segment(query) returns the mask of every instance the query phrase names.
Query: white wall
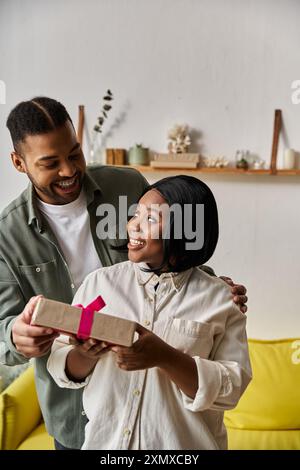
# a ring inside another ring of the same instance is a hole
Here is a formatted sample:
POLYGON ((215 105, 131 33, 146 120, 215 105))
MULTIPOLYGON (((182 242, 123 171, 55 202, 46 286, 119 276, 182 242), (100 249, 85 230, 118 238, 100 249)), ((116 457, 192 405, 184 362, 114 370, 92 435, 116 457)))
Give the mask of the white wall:
MULTIPOLYGON (((300 106, 291 103, 291 82, 299 78, 300 3, 296 0, 86 0, 0 0, 0 79, 7 83, 7 104, 0 106, 0 136, 2 159, 0 174, 0 208, 4 207, 27 183, 26 179, 15 172, 8 158, 11 146, 5 123, 6 115, 18 101, 42 94, 61 99, 77 122, 77 104, 86 104, 89 128, 94 124, 104 91, 109 87, 115 94, 114 108, 107 123, 107 131, 117 117, 125 111, 125 119, 106 142, 110 146, 130 147, 134 142, 142 142, 155 150, 165 150, 167 130, 176 122, 185 122, 202 132, 202 149, 204 153, 221 154, 232 157, 237 149, 246 148, 268 160, 270 155, 274 108, 282 108, 286 131, 286 142, 280 145, 279 156, 285 143, 300 151, 300 137, 299 130, 300 106)), ((219 247, 210 264, 221 274, 227 274, 247 285, 249 292, 249 336, 262 338, 300 336, 300 315, 298 297, 300 278, 300 263, 299 178, 285 177, 203 176, 215 193, 220 210, 221 228, 219 247)))

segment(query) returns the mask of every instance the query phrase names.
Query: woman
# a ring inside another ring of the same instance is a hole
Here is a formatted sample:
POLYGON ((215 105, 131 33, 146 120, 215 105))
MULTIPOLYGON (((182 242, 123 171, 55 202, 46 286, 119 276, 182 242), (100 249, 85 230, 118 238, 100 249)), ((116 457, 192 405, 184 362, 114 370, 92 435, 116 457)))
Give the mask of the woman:
POLYGON ((176 176, 161 180, 149 187, 141 198, 135 214, 128 224, 128 253, 129 261, 95 271, 87 277, 74 298, 74 304, 86 305, 101 293, 107 304, 103 312, 136 321, 139 338, 130 348, 106 344, 89 339, 82 344, 62 336, 55 341, 48 363, 48 370, 59 386, 73 388, 84 387, 83 406, 88 419, 83 449, 227 449, 227 438, 223 420, 223 411, 235 407, 251 378, 245 326, 246 319, 233 302, 229 286, 219 279, 210 276, 198 268, 212 256, 218 240, 218 217, 216 203, 211 190, 198 179, 187 176, 176 176))

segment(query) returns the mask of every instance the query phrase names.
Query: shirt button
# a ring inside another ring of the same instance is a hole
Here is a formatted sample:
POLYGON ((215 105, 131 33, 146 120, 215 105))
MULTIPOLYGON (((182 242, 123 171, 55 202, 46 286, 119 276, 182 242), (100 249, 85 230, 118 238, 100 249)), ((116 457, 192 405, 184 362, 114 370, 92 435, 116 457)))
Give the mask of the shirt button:
POLYGON ((41 270, 40 266, 39 268, 38 266, 36 269, 36 272, 40 272, 41 270))
POLYGON ((83 411, 81 412, 82 416, 86 416, 86 415, 85 411, 83 411))
POLYGON ((73 290, 75 287, 75 286, 72 282, 71 287, 73 290))
POLYGON ((124 435, 125 436, 129 436, 131 432, 130 430, 126 428, 123 433, 124 435))
POLYGON ((150 321, 149 320, 145 320, 144 323, 145 326, 149 326, 150 325, 150 321))
POLYGON ((140 394, 140 390, 139 389, 135 389, 133 393, 135 396, 139 396, 140 394))

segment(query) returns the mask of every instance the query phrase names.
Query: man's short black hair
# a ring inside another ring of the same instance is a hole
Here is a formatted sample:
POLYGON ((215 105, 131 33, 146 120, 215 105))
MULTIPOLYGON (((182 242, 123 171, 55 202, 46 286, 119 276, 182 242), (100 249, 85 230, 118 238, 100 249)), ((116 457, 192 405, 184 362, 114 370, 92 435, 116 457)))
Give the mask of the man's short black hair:
POLYGON ((186 238, 185 233, 185 217, 181 218, 182 226, 182 237, 177 239, 174 235, 174 212, 170 213, 170 238, 164 238, 163 242, 164 258, 161 266, 155 269, 145 269, 145 271, 160 272, 161 269, 167 266, 169 271, 174 272, 180 272, 206 263, 214 253, 218 240, 219 233, 218 214, 216 202, 213 194, 209 187, 202 181, 194 177, 183 175, 178 175, 162 179, 147 187, 143 193, 143 195, 150 190, 154 189, 158 191, 170 206, 177 204, 181 207, 183 211, 186 204, 190 205, 191 209, 191 217, 192 229, 195 233, 197 220, 196 213, 196 206, 203 203, 204 209, 204 227, 200 227, 204 232, 204 241, 203 245, 200 249, 190 250, 186 249, 187 244, 193 241, 186 238), (170 263, 172 258, 175 259, 175 263, 170 263))
POLYGON ((54 99, 46 97, 36 97, 28 101, 23 101, 13 108, 8 117, 6 125, 9 130, 15 150, 18 151, 18 145, 25 140, 26 136, 48 133, 62 126, 69 120, 73 124, 71 119, 65 107, 59 102, 54 99))

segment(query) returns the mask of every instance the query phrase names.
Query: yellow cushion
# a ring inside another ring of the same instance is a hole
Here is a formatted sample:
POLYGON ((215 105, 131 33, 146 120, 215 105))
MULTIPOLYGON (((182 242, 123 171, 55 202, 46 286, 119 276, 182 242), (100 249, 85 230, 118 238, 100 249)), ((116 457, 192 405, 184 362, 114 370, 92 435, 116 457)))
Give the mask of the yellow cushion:
POLYGON ((46 431, 44 423, 42 423, 36 428, 34 430, 21 444, 16 450, 54 450, 54 439, 48 435, 47 431, 46 431))
POLYGON ((3 443, 2 445, 3 437, 3 415, 5 406, 4 403, 3 396, 4 395, 0 394, 0 450, 4 449, 3 448, 3 443))
POLYGON ((285 430, 300 429, 300 339, 287 339, 270 341, 254 340, 249 340, 249 348, 253 373, 253 379, 236 408, 225 413, 225 427, 252 430, 285 430))
POLYGON ((244 430, 231 428, 227 428, 228 434, 228 446, 229 450, 300 450, 300 430, 244 430))
POLYGON ((5 450, 15 450, 23 440, 30 434, 32 430, 36 428, 41 421, 42 418, 35 388, 33 367, 29 367, 26 371, 19 376, 1 395, 0 407, 1 413, 0 435, 1 439, 1 448, 5 450))

